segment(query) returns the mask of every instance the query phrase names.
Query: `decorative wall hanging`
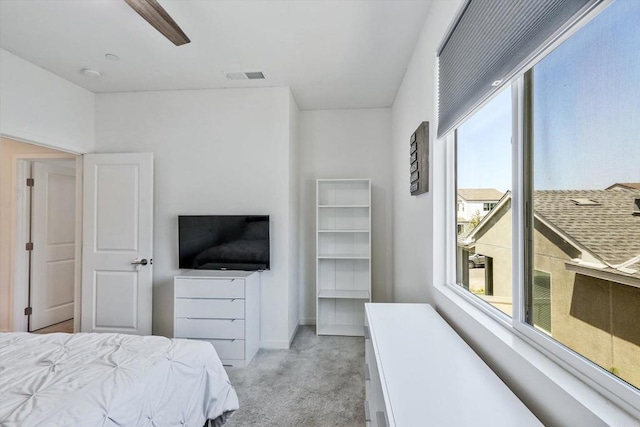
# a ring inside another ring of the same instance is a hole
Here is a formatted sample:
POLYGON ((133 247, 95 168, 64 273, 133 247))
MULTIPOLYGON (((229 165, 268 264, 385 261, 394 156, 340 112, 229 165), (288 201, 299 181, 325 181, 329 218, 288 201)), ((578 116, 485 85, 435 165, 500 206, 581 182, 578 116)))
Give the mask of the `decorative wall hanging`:
POLYGON ((428 191, 429 177, 429 122, 422 122, 416 131, 411 135, 410 142, 410 192, 413 197, 424 193, 428 191))

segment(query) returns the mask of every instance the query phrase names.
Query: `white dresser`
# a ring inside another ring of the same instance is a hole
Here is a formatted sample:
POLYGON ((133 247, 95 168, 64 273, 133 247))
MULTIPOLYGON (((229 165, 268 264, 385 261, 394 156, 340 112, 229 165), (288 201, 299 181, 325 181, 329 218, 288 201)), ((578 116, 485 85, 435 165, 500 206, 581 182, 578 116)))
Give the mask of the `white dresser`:
POLYGON ((249 363, 259 348, 260 326, 260 300, 259 277, 258 272, 234 271, 217 271, 191 270, 174 277, 174 337, 208 341, 213 345, 224 365, 243 367, 249 363))
POLYGON ((389 427, 439 426, 509 427, 542 426, 540 422, 517 397, 431 306, 424 304, 365 304, 366 319, 365 328, 365 408, 366 426, 389 427))

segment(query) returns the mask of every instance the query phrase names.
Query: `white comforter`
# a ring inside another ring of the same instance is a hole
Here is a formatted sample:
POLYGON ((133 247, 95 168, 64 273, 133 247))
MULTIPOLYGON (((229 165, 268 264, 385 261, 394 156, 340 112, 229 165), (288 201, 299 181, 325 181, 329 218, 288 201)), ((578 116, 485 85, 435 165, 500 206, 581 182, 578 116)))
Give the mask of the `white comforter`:
POLYGON ((153 336, 144 337, 118 334, 60 334, 38 335, 23 333, 1 333, 0 338, 0 426, 8 426, 187 426, 202 427, 206 419, 216 419, 221 425, 229 414, 239 408, 237 396, 213 347, 207 342, 176 340, 153 336))

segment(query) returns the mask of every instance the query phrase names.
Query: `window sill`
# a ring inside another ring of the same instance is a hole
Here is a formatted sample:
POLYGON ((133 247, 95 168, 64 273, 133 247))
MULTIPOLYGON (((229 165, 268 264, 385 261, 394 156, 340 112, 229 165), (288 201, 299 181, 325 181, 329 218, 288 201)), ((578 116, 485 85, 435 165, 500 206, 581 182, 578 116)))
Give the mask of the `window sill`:
MULTIPOLYGON (((497 313, 489 313, 479 306, 472 295, 464 295, 452 285, 436 285, 434 294, 437 310, 465 340, 545 425, 595 425, 640 426, 640 421, 615 403, 598 392, 540 350, 526 338, 513 329, 507 318, 503 318, 497 313)), ((640 413, 633 413, 633 408, 627 409, 638 418, 640 413)))

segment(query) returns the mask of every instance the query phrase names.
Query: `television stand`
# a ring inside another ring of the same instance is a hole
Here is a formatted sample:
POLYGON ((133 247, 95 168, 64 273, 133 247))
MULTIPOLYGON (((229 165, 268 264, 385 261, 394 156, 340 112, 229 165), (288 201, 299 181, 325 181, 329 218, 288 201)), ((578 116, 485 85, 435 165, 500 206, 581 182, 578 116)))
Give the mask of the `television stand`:
POLYGON ((260 332, 260 303, 259 274, 254 271, 234 271, 188 270, 174 277, 174 338, 196 339, 209 342, 213 345, 224 366, 243 367, 248 365, 259 348, 260 332))

